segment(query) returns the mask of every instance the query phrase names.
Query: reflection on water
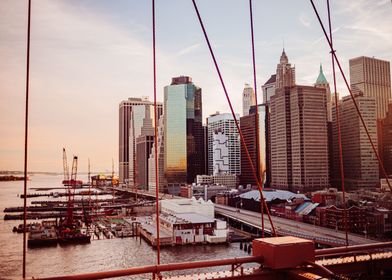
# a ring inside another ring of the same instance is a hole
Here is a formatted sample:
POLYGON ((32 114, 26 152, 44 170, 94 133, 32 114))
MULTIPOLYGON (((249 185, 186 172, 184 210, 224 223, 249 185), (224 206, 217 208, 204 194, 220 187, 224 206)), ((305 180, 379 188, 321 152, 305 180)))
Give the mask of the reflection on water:
MULTIPOLYGON (((27 249, 27 277, 33 277, 72 274, 120 269, 138 266, 156 264, 156 251, 145 242, 137 238, 125 238, 121 239, 92 240, 91 244, 83 245, 74 245, 63 247, 59 247, 27 249)), ((22 206, 24 201, 17 196, 23 189, 23 182, 0 182, 0 279, 7 279, 22 276, 22 246, 23 234, 12 233, 12 228, 23 221, 4 221, 3 208, 13 206, 22 206)), ((171 247, 161 248, 161 263, 185 262, 198 260, 227 258, 247 255, 240 250, 238 243, 229 245, 203 245, 171 247)), ((62 176, 48 176, 36 175, 31 177, 27 187, 57 187, 61 182, 62 176)), ((196 270, 196 272, 204 272, 218 270, 217 268, 196 270)), ((181 272, 168 272, 163 275, 173 275, 181 272)), ((149 274, 134 278, 151 278, 149 274)), ((41 197, 28 200, 49 200, 41 197)))

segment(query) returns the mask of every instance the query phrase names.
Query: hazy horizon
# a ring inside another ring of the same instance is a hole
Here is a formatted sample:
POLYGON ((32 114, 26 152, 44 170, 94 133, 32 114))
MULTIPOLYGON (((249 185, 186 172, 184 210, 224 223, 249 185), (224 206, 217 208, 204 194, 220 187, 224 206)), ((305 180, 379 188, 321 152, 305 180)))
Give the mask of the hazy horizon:
MULTIPOLYGON (((66 147, 69 160, 74 154, 79 156, 79 170, 86 172, 89 157, 92 169, 111 171, 114 158, 116 174, 118 170, 118 107, 120 102, 130 97, 153 96, 151 34, 151 1, 63 0, 32 1, 30 81, 30 110, 28 170, 44 170, 48 172, 62 172, 62 148, 66 147)), ((284 45, 289 60, 296 68, 296 84, 312 85, 316 80, 321 62, 328 81, 332 80, 329 50, 309 1, 282 1, 253 1, 258 93, 258 100, 262 101, 261 87, 274 72, 284 45)), ((216 111, 229 112, 222 90, 191 2, 178 0, 158 1, 156 2, 157 62, 157 84, 158 100, 162 101, 163 87, 169 84, 173 76, 184 75, 191 76, 195 84, 202 88, 203 108, 203 119, 216 111)), ((0 170, 23 170, 24 148, 24 119, 27 1, 17 0, 3 0, 0 6, 0 164, 0 170)), ((213 1, 199 0, 197 2, 236 112, 241 113, 241 95, 245 82, 253 85, 251 55, 248 1, 220 0, 213 1)), ((369 56, 392 61, 392 26, 390 18, 392 7, 390 0, 360 0, 356 1, 331 1, 333 18, 334 44, 337 54, 348 78, 348 59, 359 56, 369 56)), ((324 1, 315 1, 325 22, 326 10, 324 1)), ((338 74, 338 90, 342 96, 347 95, 347 91, 338 74)))

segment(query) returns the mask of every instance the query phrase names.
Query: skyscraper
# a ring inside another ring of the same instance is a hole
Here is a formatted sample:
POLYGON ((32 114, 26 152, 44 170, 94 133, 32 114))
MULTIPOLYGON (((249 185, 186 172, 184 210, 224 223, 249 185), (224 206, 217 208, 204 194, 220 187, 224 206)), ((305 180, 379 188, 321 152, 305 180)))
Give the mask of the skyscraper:
POLYGON ((289 87, 295 85, 295 68, 291 66, 284 49, 283 49, 276 72, 274 86, 275 92, 267 99, 270 105, 269 110, 270 117, 269 120, 269 128, 270 152, 271 186, 277 188, 284 188, 289 189, 292 183, 291 166, 291 139, 290 104, 290 91, 289 87))
MULTIPOLYGON (((157 147, 158 169, 159 192, 164 193, 166 192, 165 185, 166 185, 164 173, 164 117, 162 114, 159 120, 158 126, 157 147)), ((148 190, 156 192, 156 172, 155 149, 155 143, 153 143, 150 154, 148 162, 148 190)))
POLYGON ((198 174, 203 174, 205 170, 203 157, 204 145, 202 121, 202 102, 201 89, 193 84, 190 77, 183 76, 173 78, 171 85, 164 87, 164 151, 165 155, 164 160, 164 171, 168 186, 178 186, 185 183, 192 183, 198 174))
POLYGON ((270 128, 271 130, 270 121, 270 101, 271 97, 275 95, 276 83, 276 74, 273 74, 262 87, 263 95, 263 103, 265 106, 266 116, 265 114, 266 121, 266 125, 265 123, 266 129, 266 140, 265 138, 266 144, 266 172, 265 187, 269 188, 270 187, 271 179, 271 135, 270 128))
MULTIPOLYGON (((154 111, 153 107, 153 103, 149 101, 147 97, 141 98, 129 98, 128 100, 122 101, 119 105, 119 178, 120 182, 126 183, 134 187, 135 179, 136 144, 136 139, 141 133, 141 128, 143 124, 143 120, 145 117, 145 111, 147 107, 150 107, 151 118, 153 118, 154 111)), ((158 106, 158 115, 162 115, 162 105, 161 102, 158 106)))
MULTIPOLYGON (((351 96, 345 96, 338 104, 339 108, 341 125, 341 132, 345 185, 349 188, 374 187, 377 185, 379 177, 378 162, 372 148, 353 103, 351 96)), ((377 147, 376 103, 374 97, 365 96, 362 92, 355 93, 355 99, 372 139, 377 147)), ((339 160, 339 149, 334 147, 338 144, 338 136, 336 119, 335 114, 336 106, 334 106, 332 115, 333 119, 334 153, 334 165, 335 169, 334 173, 340 181, 339 160)))
MULTIPOLYGON (((214 153, 213 141, 214 133, 218 131, 222 132, 228 139, 228 160, 229 168, 228 173, 233 174, 240 175, 241 171, 240 158, 240 140, 235 121, 231 113, 222 113, 222 115, 218 112, 207 118, 208 150, 208 168, 209 166, 208 174, 212 175, 214 170, 213 165, 214 167, 213 158, 214 153)), ((236 115, 237 120, 239 119, 239 115, 236 115)))
MULTIPOLYGON (((266 106, 266 104, 258 105, 258 112, 259 118, 257 123, 260 128, 256 129, 256 106, 252 106, 250 110, 250 114, 241 118, 240 125, 241 123, 241 128, 247 148, 251 158, 253 167, 257 173, 257 179, 260 180, 261 176, 266 170, 267 164, 267 144, 266 140, 267 132, 266 127, 267 123, 266 106), (258 132, 258 151, 256 141, 257 137, 258 132)), ((241 146, 241 173, 240 180, 241 184, 246 185, 250 184, 253 185, 257 185, 257 181, 254 177, 250 163, 246 153, 244 142, 241 146)), ((268 174, 264 174, 268 177, 268 174)))
POLYGON ((297 86, 292 88, 290 99, 291 113, 291 132, 292 154, 292 186, 294 191, 312 191, 322 189, 329 186, 329 169, 328 146, 327 111, 327 94, 325 89, 309 86, 297 86))
POLYGON ((277 66, 276 75, 275 89, 279 89, 281 88, 295 86, 295 67, 291 67, 291 64, 290 64, 287 56, 284 49, 283 50, 280 58, 280 62, 277 66))
POLYGON ((335 105, 335 100, 331 93, 330 87, 329 83, 324 75, 322 66, 320 63, 319 74, 314 85, 315 87, 322 88, 326 90, 327 103, 327 120, 328 120, 327 124, 328 146, 328 166, 330 182, 333 177, 333 173, 334 169, 333 164, 334 161, 333 156, 333 140, 332 117, 332 107, 334 103, 335 105))
POLYGON ((273 74, 262 87, 263 97, 263 103, 265 104, 269 104, 270 99, 275 93, 276 74, 273 74))
POLYGON ((327 98, 326 89, 313 86, 305 86, 295 85, 295 81, 294 68, 291 68, 284 50, 277 68, 276 88, 275 95, 270 98, 270 122, 271 144, 271 185, 275 188, 302 192, 316 190, 329 186, 328 157, 327 118, 327 98))
POLYGON ((230 169, 229 168, 229 140, 228 135, 225 135, 221 129, 218 129, 214 131, 213 136, 213 175, 215 175, 223 173, 229 173, 230 169))
POLYGON ((290 96, 290 88, 281 89, 275 93, 275 95, 271 97, 270 104, 270 130, 271 152, 271 187, 279 189, 290 189, 292 184, 292 171, 291 167, 292 163, 291 130, 290 96))
POLYGON ((328 121, 331 122, 332 122, 332 99, 330 87, 328 82, 323 72, 323 69, 321 63, 320 66, 319 74, 316 81, 314 85, 316 87, 323 88, 326 90, 327 96, 327 113, 328 121))
MULTIPOLYGON (((392 103, 389 103, 388 109, 389 108, 385 118, 380 121, 379 138, 380 152, 380 156, 382 159, 385 170, 388 176, 392 176, 392 103)), ((384 178, 383 174, 379 174, 383 176, 384 178)))
POLYGON ((376 113, 377 119, 381 119, 385 118, 388 108, 388 104, 391 97, 391 81, 390 62, 374 58, 361 56, 356 58, 350 59, 349 63, 350 67, 350 81, 352 89, 361 91, 365 97, 374 97, 376 102, 376 113))
POLYGON ((249 111, 250 107, 256 104, 256 101, 254 89, 248 84, 245 84, 245 86, 242 95, 243 112, 243 116, 245 116, 249 114, 249 111))
POLYGON ((147 106, 145 110, 145 116, 143 120, 143 124, 141 128, 141 132, 140 136, 136 138, 136 150, 135 173, 135 183, 136 187, 146 189, 148 188, 148 178, 149 164, 148 160, 150 155, 152 146, 154 142, 154 129, 152 125, 152 121, 151 117, 150 106, 147 106))

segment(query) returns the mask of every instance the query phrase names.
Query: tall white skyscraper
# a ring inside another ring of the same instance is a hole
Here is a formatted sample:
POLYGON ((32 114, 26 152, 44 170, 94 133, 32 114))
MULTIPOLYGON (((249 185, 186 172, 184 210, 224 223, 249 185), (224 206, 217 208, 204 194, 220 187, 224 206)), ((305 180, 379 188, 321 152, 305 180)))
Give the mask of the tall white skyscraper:
POLYGON ((253 89, 249 84, 245 84, 245 86, 242 95, 242 101, 243 107, 242 105, 243 111, 243 116, 245 116, 249 114, 249 110, 251 106, 255 105, 256 103, 255 93, 253 89))
MULTIPOLYGON (((228 140, 228 173, 233 174, 240 175, 241 171, 240 156, 241 151, 240 146, 240 139, 235 123, 233 116, 229 113, 225 113, 221 114, 218 112, 214 114, 207 118, 207 127, 208 149, 208 172, 211 176, 214 171, 214 133, 220 131, 228 140)), ((239 115, 236 115, 237 119, 239 119, 239 115)))

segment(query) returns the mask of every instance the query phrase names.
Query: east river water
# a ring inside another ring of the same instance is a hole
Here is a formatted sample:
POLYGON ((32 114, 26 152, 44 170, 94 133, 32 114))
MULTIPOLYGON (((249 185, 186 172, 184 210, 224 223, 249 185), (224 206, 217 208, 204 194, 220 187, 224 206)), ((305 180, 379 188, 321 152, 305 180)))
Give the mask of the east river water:
MULTIPOLYGON (((39 277, 113 270, 145 265, 151 265, 156 263, 156 250, 152 249, 145 241, 135 237, 120 239, 92 240, 91 244, 83 245, 75 245, 28 249, 26 271, 27 277, 39 277)), ((4 221, 4 207, 23 206, 23 201, 19 196, 23 191, 23 181, 15 181, 13 182, 0 182, 0 279, 11 279, 22 278, 22 262, 23 234, 12 233, 13 228, 24 221, 18 220, 12 220, 4 221)), ((192 245, 161 248, 161 263, 187 262, 197 260, 218 259, 244 256, 248 255, 239 248, 239 243, 235 243, 227 245, 192 245)), ((63 176, 33 175, 28 182, 28 188, 41 187, 59 187, 63 176)), ((193 272, 208 272, 222 270, 222 268, 212 268, 182 272, 171 272, 171 274, 183 274, 193 272)), ((49 200, 47 196, 28 199, 28 203, 33 200, 49 200)), ((138 279, 152 278, 150 274, 133 278, 138 279)), ((29 194, 35 190, 28 190, 29 194)), ((229 267, 223 267, 226 271, 229 267)), ((171 275, 167 273, 163 275, 171 275)))

